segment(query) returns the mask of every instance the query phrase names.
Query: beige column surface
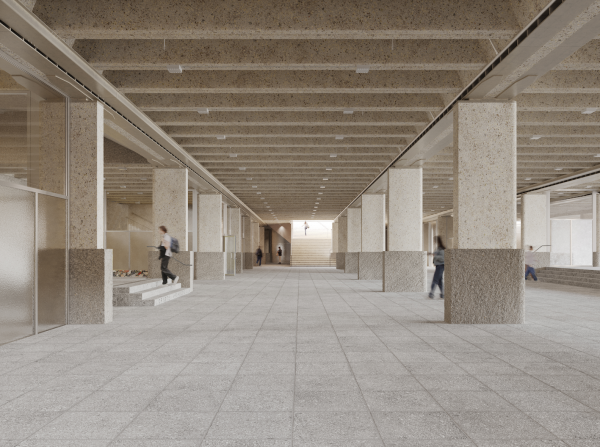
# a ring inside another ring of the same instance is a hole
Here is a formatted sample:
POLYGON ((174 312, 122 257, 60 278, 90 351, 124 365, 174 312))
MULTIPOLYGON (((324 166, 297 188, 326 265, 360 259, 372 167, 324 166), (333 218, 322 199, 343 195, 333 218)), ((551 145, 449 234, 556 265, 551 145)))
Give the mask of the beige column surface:
POLYGON ((347 247, 346 252, 353 252, 353 253, 361 251, 361 224, 362 226, 361 217, 361 208, 348 208, 347 213, 347 247))
MULTIPOLYGON (((547 220, 547 215, 546 211, 547 205, 547 198, 545 194, 523 194, 521 201, 521 232, 522 248, 526 249, 531 245, 536 250, 541 246, 546 245, 547 220)), ((540 251, 547 251, 544 247, 540 251)))
MULTIPOLYGON (((438 216, 436 223, 436 235, 441 237, 444 244, 447 249, 454 247, 453 243, 454 239, 454 218, 449 215, 444 216, 438 216)), ((434 243, 435 246, 435 240, 434 243)))
POLYGON ((65 185, 66 183, 65 169, 66 159, 65 155, 66 131, 66 109, 65 102, 40 102, 40 135, 39 170, 39 189, 65 195, 66 191, 65 185))
POLYGON ((70 108, 70 146, 69 177, 70 197, 69 201, 70 229, 69 236, 71 249, 104 249, 104 203, 103 199, 104 157, 103 145, 104 135, 104 108, 99 102, 88 102, 86 103, 71 103, 70 108))
POLYGON ((242 225, 241 210, 238 208, 228 208, 229 219, 230 227, 230 235, 235 236, 236 240, 236 253, 242 253, 242 225))
POLYGON ((422 168, 416 169, 389 169, 388 174, 388 192, 387 196, 388 210, 388 251, 419 251, 423 250, 422 244, 423 230, 422 220, 423 212, 422 185, 422 168))
POLYGON ((347 216, 339 216, 338 219, 338 238, 337 249, 338 253, 345 253, 347 250, 347 216))
POLYGON ((454 236, 453 247, 460 249, 483 249, 487 248, 516 249, 516 158, 517 148, 516 115, 517 109, 516 102, 474 102, 460 101, 454 110, 454 194, 453 198, 454 226, 454 236))
POLYGON ((229 235, 230 228, 229 219, 228 208, 226 203, 222 203, 222 235, 225 236, 229 235))
POLYGON ((254 253, 253 228, 252 222, 250 217, 246 216, 242 216, 243 234, 243 269, 253 269, 254 253))
POLYGON ((162 225, 166 227, 170 236, 177 238, 182 249, 187 247, 188 229, 188 173, 187 169, 168 169, 158 168, 153 170, 153 222, 155 235, 154 239, 158 242, 160 238, 158 227, 162 225))
POLYGON ((259 223, 253 221, 252 224, 252 239, 253 243, 252 250, 255 253, 257 249, 259 244, 260 239, 259 232, 259 223))
POLYGON ((445 322, 459 324, 519 324, 524 322, 524 264, 523 251, 516 249, 516 159, 517 154, 516 125, 516 102, 468 102, 464 101, 458 103, 454 110, 454 233, 453 248, 445 252, 445 322))
POLYGON ((332 224, 332 253, 337 253, 338 251, 338 222, 334 221, 332 224))
POLYGON ((385 210, 386 194, 363 194, 362 198, 361 229, 361 252, 380 252, 385 251, 385 210))
POLYGON ((219 194, 200 194, 198 198, 198 252, 223 252, 222 224, 222 196, 219 194))

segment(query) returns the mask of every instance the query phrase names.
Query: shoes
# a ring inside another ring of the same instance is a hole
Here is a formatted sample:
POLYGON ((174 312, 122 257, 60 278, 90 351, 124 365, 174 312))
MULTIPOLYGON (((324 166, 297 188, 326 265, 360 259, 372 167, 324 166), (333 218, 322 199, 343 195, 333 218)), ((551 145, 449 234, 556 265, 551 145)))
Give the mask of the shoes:
POLYGON ((444 295, 442 293, 440 296, 440 299, 444 299, 444 295))
POLYGON ((430 299, 434 299, 434 297, 433 293, 429 293, 429 297, 430 299))
POLYGON ((173 280, 173 284, 177 284, 179 280, 179 276, 175 276, 177 277, 173 280))

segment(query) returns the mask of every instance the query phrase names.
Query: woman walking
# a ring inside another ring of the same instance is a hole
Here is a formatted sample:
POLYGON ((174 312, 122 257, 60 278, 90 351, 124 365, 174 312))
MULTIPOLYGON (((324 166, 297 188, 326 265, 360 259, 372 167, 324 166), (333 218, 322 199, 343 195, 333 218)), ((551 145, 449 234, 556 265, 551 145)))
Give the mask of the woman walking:
POLYGON ((437 244, 437 248, 433 255, 433 262, 435 266, 435 271, 431 287, 431 290, 429 294, 429 298, 433 299, 436 285, 440 288, 440 298, 444 299, 443 288, 444 259, 444 253, 445 247, 440 236, 437 236, 436 240, 437 244))

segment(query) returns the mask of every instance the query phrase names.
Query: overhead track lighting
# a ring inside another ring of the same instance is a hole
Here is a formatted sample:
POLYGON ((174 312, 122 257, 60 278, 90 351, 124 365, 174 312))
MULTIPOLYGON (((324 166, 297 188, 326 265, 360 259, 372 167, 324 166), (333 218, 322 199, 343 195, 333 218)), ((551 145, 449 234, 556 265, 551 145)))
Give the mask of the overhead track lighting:
POLYGON ((361 66, 363 67, 359 67, 356 69, 356 73, 361 74, 365 74, 369 73, 369 67, 365 66, 361 66))
POLYGON ((538 140, 542 138, 542 136, 540 135, 534 135, 529 139, 534 140, 538 140))
POLYGON ((209 109, 207 108, 201 108, 196 111, 200 114, 203 114, 208 115, 209 113, 209 109))
POLYGON ((599 110, 598 108, 586 108, 580 113, 588 115, 593 113, 599 110))
POLYGON ((220 136, 215 137, 219 140, 225 140, 226 138, 226 136, 224 135, 220 136))
POLYGON ((182 69, 181 65, 168 65, 167 68, 168 72, 171 73, 182 73, 182 69))
POLYGON ((343 114, 350 115, 354 113, 354 111, 352 110, 346 109, 348 110, 344 110, 343 113, 343 114))

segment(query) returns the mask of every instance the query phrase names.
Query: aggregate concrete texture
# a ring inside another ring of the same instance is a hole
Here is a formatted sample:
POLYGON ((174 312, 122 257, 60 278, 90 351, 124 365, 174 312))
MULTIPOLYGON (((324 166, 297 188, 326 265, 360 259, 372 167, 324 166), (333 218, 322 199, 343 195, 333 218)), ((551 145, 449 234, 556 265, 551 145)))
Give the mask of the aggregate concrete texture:
POLYGON ((359 270, 359 252, 344 252, 345 257, 344 262, 344 272, 347 273, 358 274, 359 270))
POLYGON ((386 211, 385 206, 386 198, 385 194, 364 194, 361 198, 362 203, 361 220, 361 252, 381 252, 385 250, 385 223, 386 211))
POLYGON ((521 199, 521 247, 526 250, 532 245, 534 250, 540 252, 549 252, 551 247, 542 247, 547 244, 547 221, 548 217, 547 208, 547 196, 544 194, 522 194, 521 199))
POLYGON ((383 261, 382 265, 383 275, 383 292, 425 292, 427 289, 427 252, 423 251, 385 251, 383 254, 383 261))
POLYGON ((221 280, 225 279, 225 270, 226 254, 223 252, 196 252, 194 255, 194 280, 221 280))
POLYGON ((347 245, 347 252, 352 252, 356 253, 361 251, 361 227, 362 223, 361 210, 360 208, 349 208, 347 211, 347 231, 346 235, 347 245))
POLYGON ((388 182, 387 205, 388 221, 387 234, 389 251, 422 251, 423 215, 423 173, 422 168, 410 169, 396 169, 388 170, 388 182))
POLYGON ((198 252, 223 252, 222 217, 223 213, 222 202, 222 196, 219 194, 199 194, 198 199, 198 252))
POLYGON ((188 173, 187 169, 167 169, 157 168, 153 170, 152 192, 153 196, 152 213, 154 237, 157 242, 157 246, 161 239, 159 226, 165 226, 169 235, 178 239, 181 248, 188 247, 188 173))
MULTIPOLYGON (((178 253, 173 255, 169 262, 168 268, 174 275, 179 276, 179 281, 183 288, 193 288, 193 284, 195 272, 194 266, 195 254, 198 252, 186 251, 181 251, 178 253)), ((159 255, 159 251, 148 251, 148 278, 162 278, 160 266, 162 262, 158 259, 159 255)))
POLYGON ((378 251, 376 252, 362 252, 358 253, 358 280, 383 280, 383 259, 384 251, 378 251))

